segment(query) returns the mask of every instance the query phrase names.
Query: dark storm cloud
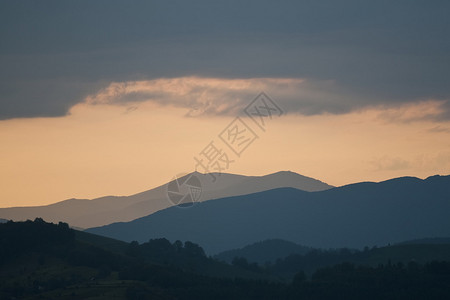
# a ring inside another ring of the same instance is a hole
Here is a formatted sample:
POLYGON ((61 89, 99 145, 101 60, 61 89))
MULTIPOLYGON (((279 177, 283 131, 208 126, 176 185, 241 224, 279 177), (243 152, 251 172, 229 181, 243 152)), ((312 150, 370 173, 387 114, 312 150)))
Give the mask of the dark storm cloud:
MULTIPOLYGON (((240 78, 269 77, 306 78, 311 82, 335 82, 326 97, 282 99, 288 111, 310 114, 327 112, 340 113, 367 106, 382 104, 396 104, 427 99, 446 100, 450 98, 450 26, 449 22, 450 2, 445 1, 218 1, 3 1, 0 5, 0 119, 23 117, 65 115, 71 106, 113 82, 194 75, 208 77, 240 78)), ((448 111, 443 117, 448 119, 448 111)))

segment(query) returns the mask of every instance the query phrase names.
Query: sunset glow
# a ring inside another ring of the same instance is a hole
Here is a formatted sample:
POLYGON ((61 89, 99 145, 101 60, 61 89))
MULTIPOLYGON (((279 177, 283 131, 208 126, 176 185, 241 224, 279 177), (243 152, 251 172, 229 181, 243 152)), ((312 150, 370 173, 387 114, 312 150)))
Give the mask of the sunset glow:
MULTIPOLYGON (((265 91, 283 108, 297 94, 301 96, 304 79, 250 79, 240 80, 188 77, 136 82, 113 83, 70 109, 70 114, 65 117, 3 120, 0 124, 2 166, 0 176, 2 182, 1 197, 3 207, 47 204, 70 198, 92 198, 108 195, 129 195, 161 185, 180 172, 189 172, 195 169, 194 157, 229 124, 260 91, 265 91), (140 95, 145 98, 133 99, 133 95, 140 95)), ((378 181, 400 176, 415 176, 423 178, 438 173, 447 173, 450 168, 450 122, 435 119, 441 112, 441 102, 431 100, 412 104, 362 109, 343 114, 328 114, 308 116, 290 112, 269 122, 266 132, 258 131, 259 137, 225 172, 252 175, 262 175, 281 170, 289 170, 320 179, 332 185, 337 186, 359 181, 378 181)))

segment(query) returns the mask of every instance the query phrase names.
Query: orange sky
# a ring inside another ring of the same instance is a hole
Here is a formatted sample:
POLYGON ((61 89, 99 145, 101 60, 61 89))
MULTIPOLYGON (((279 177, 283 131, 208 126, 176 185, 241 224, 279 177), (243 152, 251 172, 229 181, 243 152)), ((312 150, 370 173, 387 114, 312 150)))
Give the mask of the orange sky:
MULTIPOLYGON (((193 158, 213 140, 218 140, 218 135, 234 118, 238 111, 222 114, 229 108, 222 103, 212 103, 214 99, 227 97, 225 89, 234 89, 256 96, 259 91, 264 91, 276 101, 284 96, 282 91, 272 87, 270 80, 235 80, 196 78, 189 77, 171 81, 165 80, 113 84, 108 88, 88 97, 85 102, 73 107, 66 117, 18 119, 0 121, 0 183, 0 207, 49 204, 69 198, 92 198, 107 195, 127 195, 143 191, 165 183, 178 173, 193 171, 195 164, 193 158), (150 92, 163 99, 142 99, 118 103, 117 99, 140 91, 150 92), (190 92, 200 90, 193 101, 190 92), (188 108, 193 102, 196 106, 194 111, 188 108), (201 113, 209 110, 213 113, 201 113)), ((257 131, 259 138, 244 151, 241 157, 235 157, 227 172, 249 175, 261 175, 282 170, 288 170, 319 179, 333 185, 341 185, 361 181, 378 181, 400 176, 415 176, 423 178, 435 174, 450 174, 450 122, 434 121, 432 117, 440 112, 440 102, 429 100, 420 103, 393 107, 374 107, 339 115, 326 114, 311 116, 288 113, 280 117, 275 117, 267 123, 267 132, 257 131)), ((302 83, 301 79, 291 79, 295 83, 302 83)), ((251 98, 239 100, 251 102, 251 98)))

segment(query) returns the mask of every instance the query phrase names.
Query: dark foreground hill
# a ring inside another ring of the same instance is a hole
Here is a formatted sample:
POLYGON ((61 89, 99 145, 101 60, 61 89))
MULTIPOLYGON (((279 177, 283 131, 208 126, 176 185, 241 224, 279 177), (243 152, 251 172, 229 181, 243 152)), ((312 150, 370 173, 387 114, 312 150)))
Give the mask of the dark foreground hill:
MULTIPOLYGON (((361 252, 352 253, 347 250, 318 254, 330 260, 330 264, 308 276, 301 270, 296 269, 291 283, 262 279, 272 277, 265 274, 270 268, 263 269, 238 260, 234 262, 235 266, 225 265, 207 258, 201 247, 192 243, 170 242, 165 239, 153 240, 143 244, 135 242, 129 244, 72 230, 64 222, 57 225, 38 220, 33 221, 0 224, 0 299, 278 299, 391 299, 448 299, 450 295, 450 263, 443 261, 432 261, 422 264, 410 260, 408 264, 397 263, 393 260, 373 266, 350 262, 334 264, 330 259, 334 256, 345 257, 351 261, 358 257, 362 259, 361 252)), ((383 249, 372 249, 364 252, 367 258, 378 251, 383 249)), ((290 268, 299 268, 290 260, 290 268)), ((407 248, 418 245, 403 245, 407 248)), ((427 251, 425 246, 421 251, 427 251)))
POLYGON ((425 238, 406 241, 399 243, 400 244, 442 244, 450 244, 450 238, 442 238, 444 237, 439 238, 435 237, 436 238, 425 238))
POLYGON ((250 263, 257 263, 261 265, 268 263, 274 263, 277 259, 284 258, 292 254, 305 254, 313 249, 312 248, 296 244, 288 241, 277 239, 269 239, 246 246, 242 248, 225 251, 214 256, 216 259, 231 263, 235 257, 245 258, 250 263))
MULTIPOLYGON (((215 261, 205 256, 203 249, 197 245, 189 242, 183 243, 179 241, 172 243, 165 239, 153 240, 143 244, 134 243, 130 244, 70 229, 66 223, 53 224, 44 222, 41 218, 34 221, 0 223, 0 299, 34 298, 51 299, 84 299, 101 296, 100 299, 135 299, 139 298, 172 299, 193 299, 213 297, 227 299, 246 294, 242 290, 248 290, 251 294, 253 289, 249 285, 255 285, 264 288, 260 280, 267 280, 270 276, 254 272, 215 261), (237 284, 234 278, 240 278, 237 284)), ((264 281, 268 287, 274 286, 274 291, 278 293, 278 284, 264 281)), ((255 294, 247 299, 257 299, 260 292, 255 289, 255 294)))
POLYGON ((224 251, 243 247, 249 244, 268 239, 277 238, 317 248, 361 248, 368 246, 393 244, 402 241, 430 237, 450 236, 450 219, 448 215, 450 208, 450 176, 433 176, 425 180, 409 177, 399 178, 377 183, 360 183, 318 192, 307 192, 290 188, 282 188, 258 193, 203 202, 186 209, 175 207, 169 208, 127 223, 117 223, 87 230, 90 232, 126 241, 136 240, 144 242, 151 238, 164 237, 172 241, 179 240, 189 240, 202 245, 207 253, 214 254, 224 251))
POLYGON ((425 264, 433 260, 444 261, 450 261, 450 243, 445 239, 422 239, 424 240, 410 241, 383 247, 366 247, 362 250, 344 248, 338 249, 316 249, 302 246, 289 242, 281 240, 269 240, 256 243, 245 247, 241 249, 226 251, 215 256, 215 258, 221 261, 225 261, 244 268, 269 274, 281 280, 288 281, 292 279, 300 270, 310 275, 322 268, 344 263, 349 263, 371 267, 375 267, 386 264, 396 265, 400 264, 404 266, 411 264, 425 264))
MULTIPOLYGON (((398 245, 382 247, 381 248, 375 247, 371 249, 367 248, 361 251, 357 250, 341 249, 332 249, 326 250, 316 249, 312 250, 305 254, 292 254, 284 258, 278 259, 275 263, 266 265, 260 267, 268 273, 272 274, 283 280, 290 280, 301 270, 309 276, 317 272, 321 269, 340 264, 347 263, 368 267, 376 268, 379 266, 397 266, 403 268, 416 266, 433 261, 446 261, 450 262, 450 245, 446 244, 442 245, 438 244, 416 244, 412 245, 398 245)), ((237 257, 232 262, 243 263, 237 257)))

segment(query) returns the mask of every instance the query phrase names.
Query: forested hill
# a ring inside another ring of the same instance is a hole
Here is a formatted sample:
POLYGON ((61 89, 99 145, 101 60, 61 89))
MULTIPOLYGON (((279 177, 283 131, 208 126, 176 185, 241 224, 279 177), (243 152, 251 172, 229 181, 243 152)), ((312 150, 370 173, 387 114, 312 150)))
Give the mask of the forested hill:
MULTIPOLYGON (((136 242, 126 243, 73 230, 65 223, 53 224, 37 219, 33 221, 0 223, 0 299, 171 299, 310 299, 315 300, 336 299, 336 295, 344 299, 448 299, 450 295, 450 263, 445 261, 414 262, 402 263, 384 259, 393 256, 393 251, 387 253, 376 266, 364 265, 354 258, 374 257, 386 249, 372 249, 362 253, 354 253, 350 251, 324 252, 310 251, 305 256, 289 257, 266 269, 237 258, 231 265, 218 262, 205 256, 203 249, 194 243, 177 241, 173 243, 164 238, 152 240, 142 244, 136 242), (303 263, 313 256, 328 259, 328 264, 308 275, 301 269, 306 267, 303 263), (283 264, 289 264, 293 282, 279 281, 276 268, 284 268, 283 264), (348 259, 353 262, 341 262, 348 259)), ((401 247, 417 247, 417 245, 402 245, 401 247)), ((429 251, 431 261, 436 256, 429 251)), ((426 246, 419 251, 428 251, 426 246)))

